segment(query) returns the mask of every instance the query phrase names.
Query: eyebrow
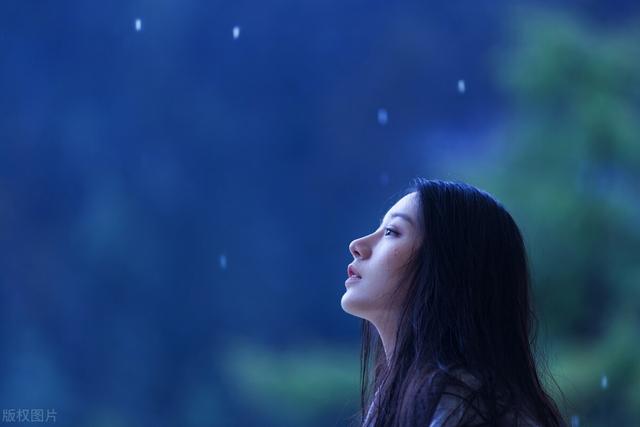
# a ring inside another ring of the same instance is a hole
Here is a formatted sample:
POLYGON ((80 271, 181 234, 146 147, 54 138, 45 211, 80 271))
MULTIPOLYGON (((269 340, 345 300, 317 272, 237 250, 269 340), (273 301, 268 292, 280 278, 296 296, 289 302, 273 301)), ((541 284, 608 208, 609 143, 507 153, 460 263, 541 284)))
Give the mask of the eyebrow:
MULTIPOLYGON (((415 227, 415 225, 411 217, 403 213, 392 213, 390 216, 390 218, 399 217, 405 220, 415 227)), ((381 226, 384 219, 384 216, 383 216, 380 221, 380 224, 381 226)))

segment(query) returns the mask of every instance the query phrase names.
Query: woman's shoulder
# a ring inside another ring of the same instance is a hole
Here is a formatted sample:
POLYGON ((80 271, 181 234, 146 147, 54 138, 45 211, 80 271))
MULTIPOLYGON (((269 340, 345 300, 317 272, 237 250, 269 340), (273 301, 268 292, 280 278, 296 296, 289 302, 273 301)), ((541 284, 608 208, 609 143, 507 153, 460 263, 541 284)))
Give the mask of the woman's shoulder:
POLYGON ((474 421, 470 417, 471 411, 469 411, 466 399, 470 394, 480 386, 480 381, 472 374, 468 371, 462 368, 458 368, 447 373, 449 377, 457 379, 460 383, 450 383, 446 385, 435 410, 429 427, 451 427, 456 426, 463 422, 474 421))
MULTIPOLYGON (((485 425, 486 422, 481 414, 485 408, 483 402, 476 399, 470 405, 470 396, 481 386, 481 382, 470 372, 462 368, 448 373, 461 382, 451 384, 446 386, 440 400, 437 405, 429 427, 452 427, 460 425, 478 426, 485 425)), ((509 426, 524 427, 541 427, 541 425, 525 412, 521 411, 517 414, 512 410, 503 415, 500 425, 505 427, 509 426)))

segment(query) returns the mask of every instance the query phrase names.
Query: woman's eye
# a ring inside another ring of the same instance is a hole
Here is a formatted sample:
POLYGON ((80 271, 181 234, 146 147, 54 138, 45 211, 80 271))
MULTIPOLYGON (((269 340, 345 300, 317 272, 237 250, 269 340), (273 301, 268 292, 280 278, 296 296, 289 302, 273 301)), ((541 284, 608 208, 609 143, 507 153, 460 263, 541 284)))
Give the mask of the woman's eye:
POLYGON ((386 233, 389 232, 393 233, 397 235, 398 233, 395 231, 389 228, 385 228, 385 234, 383 235, 387 236, 385 235, 390 235, 386 233))

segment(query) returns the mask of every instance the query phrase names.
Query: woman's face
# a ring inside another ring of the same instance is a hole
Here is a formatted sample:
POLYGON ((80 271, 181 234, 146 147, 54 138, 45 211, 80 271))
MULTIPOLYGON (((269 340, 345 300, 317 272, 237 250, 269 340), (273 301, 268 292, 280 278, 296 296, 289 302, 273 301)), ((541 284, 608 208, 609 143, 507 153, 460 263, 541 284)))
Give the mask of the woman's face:
POLYGON ((400 199, 385 215, 379 228, 372 233, 352 241, 348 247, 355 260, 351 264, 360 278, 352 278, 345 281, 346 291, 341 300, 341 305, 344 311, 375 323, 385 320, 388 315, 398 315, 403 294, 401 287, 396 300, 390 297, 398 287, 406 264, 419 243, 420 237, 417 210, 418 203, 417 192, 412 192, 400 199))

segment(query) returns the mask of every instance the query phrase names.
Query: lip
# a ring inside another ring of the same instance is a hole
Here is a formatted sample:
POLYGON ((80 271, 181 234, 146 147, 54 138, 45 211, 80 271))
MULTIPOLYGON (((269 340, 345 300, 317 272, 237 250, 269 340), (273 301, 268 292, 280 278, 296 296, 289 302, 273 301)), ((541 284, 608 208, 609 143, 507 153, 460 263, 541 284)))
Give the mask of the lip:
POLYGON ((349 264, 347 270, 347 275, 350 279, 353 276, 357 276, 360 278, 362 277, 359 271, 351 264, 349 264))
POLYGON ((357 276, 351 276, 345 280, 345 286, 347 287, 351 284, 353 284, 358 282, 363 279, 362 278, 357 276))

